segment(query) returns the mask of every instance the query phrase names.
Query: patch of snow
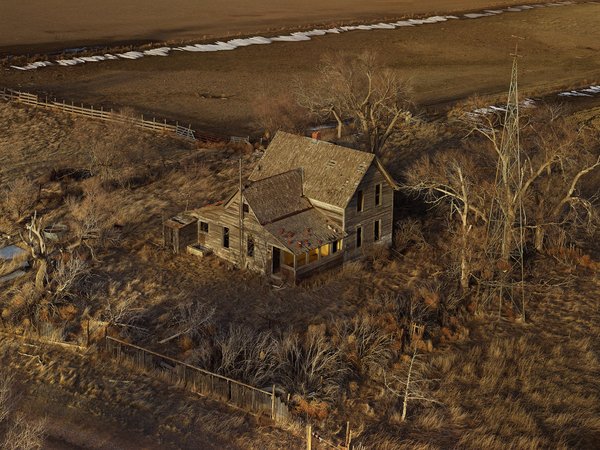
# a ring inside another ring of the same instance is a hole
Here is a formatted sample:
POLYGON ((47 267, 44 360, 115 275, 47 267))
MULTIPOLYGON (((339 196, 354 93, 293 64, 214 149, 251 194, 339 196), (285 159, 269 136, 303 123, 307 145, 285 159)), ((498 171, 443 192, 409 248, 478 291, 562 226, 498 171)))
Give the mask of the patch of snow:
POLYGON ((468 14, 464 14, 464 17, 471 19, 474 19, 484 17, 492 16, 494 14, 488 13, 466 13, 468 14))
POLYGON ((160 47, 162 48, 158 48, 144 51, 144 55, 149 56, 162 56, 164 57, 169 56, 171 49, 170 47, 160 47))
POLYGON ((117 54, 117 57, 118 56, 125 59, 138 59, 143 57, 144 56, 143 53, 136 51, 132 51, 124 53, 120 54, 117 54))
POLYGON ((276 37, 270 39, 274 42, 293 42, 306 41, 311 40, 310 37, 303 35, 297 35, 293 36, 289 35, 283 35, 276 37))
POLYGON ((22 256, 28 253, 27 251, 22 248, 15 245, 10 245, 0 249, 0 259, 7 261, 14 259, 14 258, 22 256))
POLYGON ((24 66, 19 66, 11 65, 10 67, 15 69, 24 71, 37 69, 39 68, 53 65, 53 63, 49 61, 39 61, 37 62, 31 63, 24 66))

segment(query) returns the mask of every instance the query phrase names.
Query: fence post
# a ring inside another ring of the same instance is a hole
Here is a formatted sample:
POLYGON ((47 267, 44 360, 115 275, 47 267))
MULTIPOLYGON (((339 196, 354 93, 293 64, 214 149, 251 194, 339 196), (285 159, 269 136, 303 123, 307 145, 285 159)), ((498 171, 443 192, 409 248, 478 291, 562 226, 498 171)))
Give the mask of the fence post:
POLYGON ((307 450, 312 450, 312 428, 310 424, 307 424, 306 429, 306 446, 307 450))
POLYGON ((275 419, 275 384, 273 384, 272 389, 272 399, 271 406, 272 412, 271 417, 274 421, 275 419))

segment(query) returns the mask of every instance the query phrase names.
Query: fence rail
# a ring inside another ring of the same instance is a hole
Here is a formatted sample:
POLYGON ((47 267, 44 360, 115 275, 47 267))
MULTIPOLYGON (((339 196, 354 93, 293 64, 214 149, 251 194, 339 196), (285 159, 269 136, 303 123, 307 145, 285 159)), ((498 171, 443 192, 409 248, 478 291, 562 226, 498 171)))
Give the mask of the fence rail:
POLYGON ((210 372, 175 359, 111 337, 107 336, 105 340, 107 353, 118 361, 127 360, 137 367, 165 379, 170 382, 180 385, 189 390, 198 393, 226 402, 255 415, 268 414, 274 420, 278 422, 284 422, 288 420, 290 415, 287 405, 276 394, 274 385, 271 392, 257 388, 221 375, 210 372))
POLYGON ((147 130, 161 132, 172 133, 185 138, 210 143, 227 142, 228 139, 212 134, 194 131, 191 126, 185 127, 178 124, 171 124, 164 120, 160 121, 155 118, 151 120, 145 119, 143 115, 139 117, 133 117, 122 114, 112 109, 106 110, 102 107, 98 108, 93 106, 84 106, 83 103, 77 105, 73 102, 69 103, 54 99, 42 98, 35 94, 4 88, 0 90, 0 99, 11 101, 16 101, 28 105, 57 110, 84 117, 102 120, 108 122, 127 124, 147 130))

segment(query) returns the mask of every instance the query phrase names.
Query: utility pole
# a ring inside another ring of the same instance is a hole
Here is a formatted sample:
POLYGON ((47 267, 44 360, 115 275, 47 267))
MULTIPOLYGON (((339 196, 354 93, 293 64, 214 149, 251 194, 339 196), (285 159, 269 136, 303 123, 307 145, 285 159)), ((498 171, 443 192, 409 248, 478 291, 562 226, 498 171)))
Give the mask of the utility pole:
POLYGON ((245 259, 244 250, 243 239, 244 235, 243 230, 244 219, 243 202, 243 194, 242 171, 242 155, 240 150, 239 167, 239 223, 239 239, 240 265, 240 269, 244 269, 244 263, 245 259))

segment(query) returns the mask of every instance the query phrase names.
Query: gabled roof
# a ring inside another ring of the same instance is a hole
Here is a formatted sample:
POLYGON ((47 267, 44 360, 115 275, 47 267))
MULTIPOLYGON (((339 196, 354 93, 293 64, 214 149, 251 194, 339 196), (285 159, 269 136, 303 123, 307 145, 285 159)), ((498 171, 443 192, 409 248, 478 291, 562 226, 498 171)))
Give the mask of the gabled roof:
POLYGON ((345 208, 365 174, 375 159, 374 154, 346 148, 323 141, 281 132, 278 132, 268 147, 264 155, 248 179, 254 181, 299 168, 303 169, 303 181, 304 195, 309 198, 340 207, 345 208))
POLYGON ((243 194, 245 199, 261 225, 267 224, 308 209, 312 207, 307 198, 303 196, 302 177, 301 169, 295 169, 253 182, 249 186, 244 189, 243 194))

